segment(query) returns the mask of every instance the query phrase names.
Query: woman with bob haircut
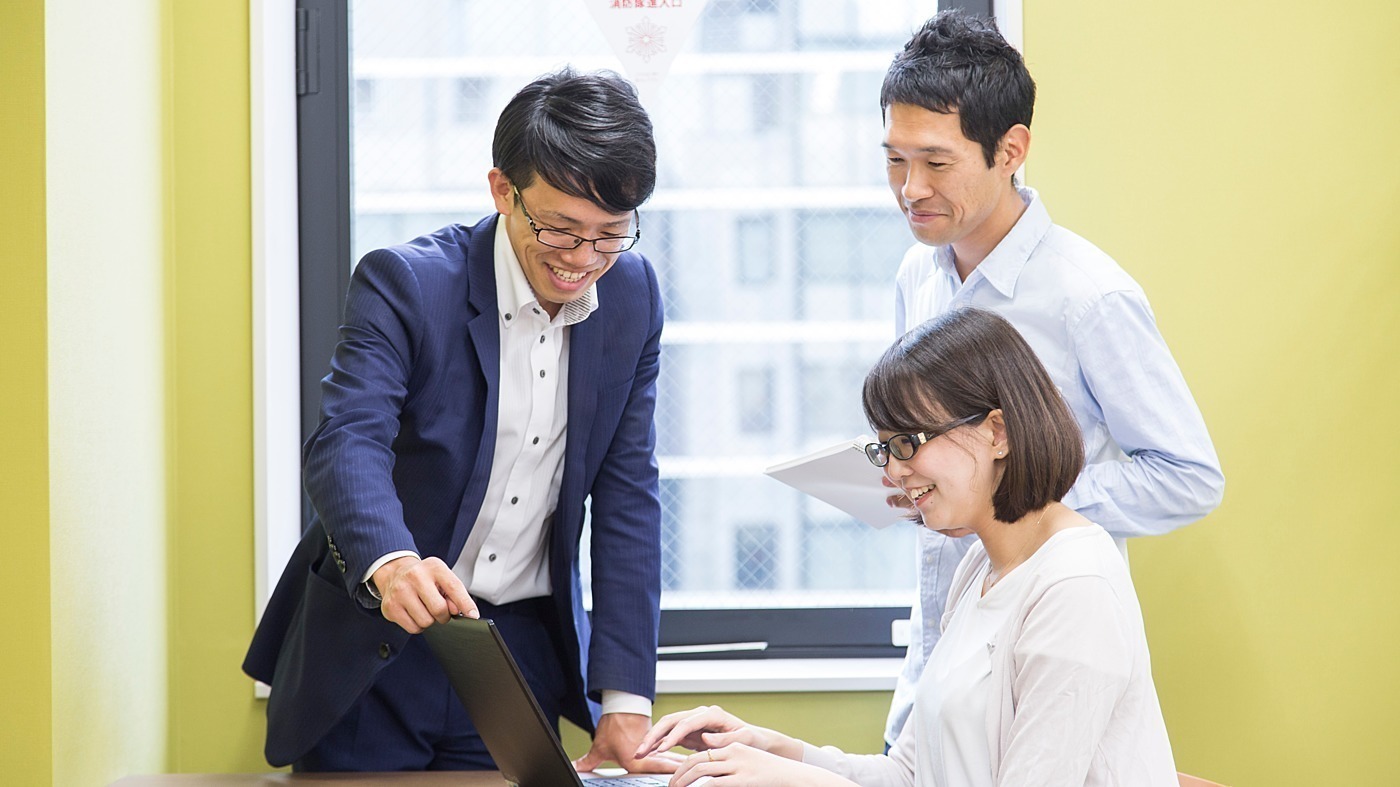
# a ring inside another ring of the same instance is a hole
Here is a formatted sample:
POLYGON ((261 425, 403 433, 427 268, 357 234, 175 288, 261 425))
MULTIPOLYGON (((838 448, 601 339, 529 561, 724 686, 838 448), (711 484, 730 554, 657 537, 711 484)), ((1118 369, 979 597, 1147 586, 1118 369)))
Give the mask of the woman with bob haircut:
POLYGON ((680 746, 692 749, 671 780, 678 787, 709 775, 715 785, 928 785, 968 787, 999 785, 1122 785, 1170 787, 1179 783, 1153 680, 1141 612, 1125 561, 1107 531, 1060 503, 1085 461, 1078 427, 1050 378, 1024 339, 1005 319, 984 310, 963 309, 927 321, 894 343, 867 375, 863 393, 864 410, 880 441, 866 446, 867 455, 913 502, 924 526, 951 536, 978 536, 956 570, 939 640, 917 686, 914 714, 887 755, 855 755, 817 746, 747 723, 712 705, 661 718, 642 741, 637 757, 680 746))

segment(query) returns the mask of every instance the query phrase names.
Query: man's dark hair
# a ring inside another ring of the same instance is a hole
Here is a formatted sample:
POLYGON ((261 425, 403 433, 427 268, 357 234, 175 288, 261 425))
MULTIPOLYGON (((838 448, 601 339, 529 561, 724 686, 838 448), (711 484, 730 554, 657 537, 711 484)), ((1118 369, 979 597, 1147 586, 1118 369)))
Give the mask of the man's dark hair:
POLYGON ((996 520, 1014 522, 1028 513, 1065 497, 1085 463, 1080 430, 1054 383, 1023 337, 1005 319, 989 311, 964 307, 923 323, 895 342, 870 371, 864 382, 863 403, 867 419, 876 430, 899 432, 924 431, 952 420, 1002 410, 1009 448, 1004 472, 992 497, 996 520))
POLYGON ((651 195, 656 181, 656 149, 651 121, 631 83, 612 72, 579 73, 568 67, 533 81, 514 96, 499 116, 492 147, 493 163, 521 190, 533 184, 536 175, 558 190, 589 201, 611 213, 628 213, 644 203, 651 195))
POLYGON ((919 29, 892 62, 883 81, 880 100, 882 113, 892 104, 909 104, 942 114, 958 112, 963 135, 981 145, 987 166, 993 166, 999 141, 1016 123, 1030 127, 1035 99, 1035 85, 1019 52, 1002 38, 993 21, 954 10, 939 12, 919 29))

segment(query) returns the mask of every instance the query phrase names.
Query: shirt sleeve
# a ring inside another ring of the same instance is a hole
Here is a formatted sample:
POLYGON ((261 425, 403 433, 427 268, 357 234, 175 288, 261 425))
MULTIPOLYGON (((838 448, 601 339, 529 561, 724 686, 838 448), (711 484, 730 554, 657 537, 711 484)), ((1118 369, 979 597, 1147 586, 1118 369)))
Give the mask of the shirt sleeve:
POLYGON ((409 550, 398 550, 400 551, 390 552, 376 560, 365 571, 361 579, 362 583, 367 582, 380 567, 389 562, 400 557, 410 556, 419 557, 416 552, 409 550))
POLYGON ((802 761, 838 775, 863 787, 912 787, 915 783, 914 773, 912 724, 906 724, 888 755, 862 755, 848 754, 835 747, 820 747, 804 742, 802 761))
POLYGON ((651 716, 653 705, 648 698, 626 692, 614 690, 602 690, 601 714, 624 713, 651 716))
POLYGON ((1163 534, 1199 519, 1217 507, 1223 497, 1224 479, 1219 460, 1200 412, 1175 361, 1159 331, 1145 298, 1136 291, 1113 292, 1098 301, 1076 324, 1072 339, 1085 384, 1100 408, 1106 429, 1130 460, 1097 462, 1086 465, 1064 502, 1117 537, 1163 534))
POLYGON ((1035 601, 1022 632, 1012 646, 1012 696, 1016 708, 1009 734, 1005 739, 996 783, 999 787, 1083 785, 1113 712, 1127 688, 1133 665, 1130 621, 1109 582, 1101 576, 1072 577, 1053 584, 1035 601))

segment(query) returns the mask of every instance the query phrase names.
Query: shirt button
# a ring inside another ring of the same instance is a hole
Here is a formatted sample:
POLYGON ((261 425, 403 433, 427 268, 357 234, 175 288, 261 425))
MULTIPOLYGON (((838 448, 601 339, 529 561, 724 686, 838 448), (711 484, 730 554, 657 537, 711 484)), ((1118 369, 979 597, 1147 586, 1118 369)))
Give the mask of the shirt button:
POLYGON ((539 442, 539 437, 534 437, 532 440, 532 445, 537 445, 539 442))
POLYGON ((543 379, 546 375, 546 373, 543 369, 539 371, 539 376, 543 379))
POLYGON ((488 555, 488 560, 489 562, 493 562, 497 560, 497 555, 498 554, 492 553, 488 555))
POLYGON ((536 315, 540 314, 540 310, 538 308, 534 308, 533 310, 536 315))
POLYGON ((380 643, 378 651, 379 657, 382 659, 388 659, 391 653, 391 649, 389 643, 380 643))
POLYGON ((512 318, 512 314, 508 313, 504 315, 505 319, 505 320, 510 321, 512 318))
POLYGON ((544 343, 546 339, 547 338, 543 335, 542 334, 539 338, 539 343, 544 343))
POLYGON ((511 504, 513 505, 518 503, 519 498, 517 497, 512 497, 511 500, 511 504))

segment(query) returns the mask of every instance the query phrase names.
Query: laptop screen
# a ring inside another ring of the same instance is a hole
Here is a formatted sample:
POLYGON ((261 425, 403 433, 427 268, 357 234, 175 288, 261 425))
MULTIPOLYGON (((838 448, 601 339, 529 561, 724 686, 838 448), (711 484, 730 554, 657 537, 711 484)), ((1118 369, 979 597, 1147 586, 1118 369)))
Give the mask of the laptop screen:
MULTIPOLYGON (((423 634, 480 734, 486 746, 506 780, 521 787, 580 787, 584 784, 538 704, 494 623, 486 619, 452 618, 448 623, 430 626, 423 634)), ((623 785, 667 785, 669 777, 631 775, 627 777, 586 779, 589 785, 616 787, 623 785)))

